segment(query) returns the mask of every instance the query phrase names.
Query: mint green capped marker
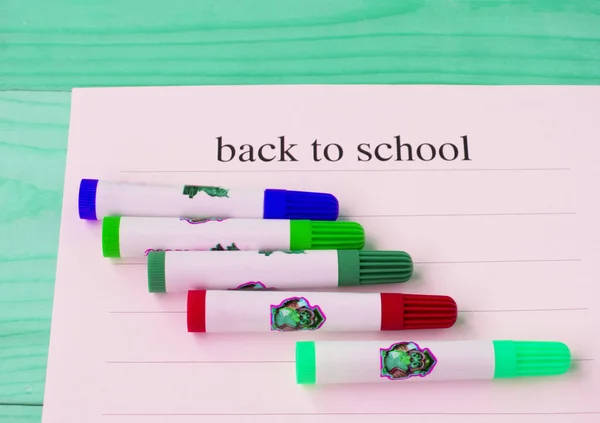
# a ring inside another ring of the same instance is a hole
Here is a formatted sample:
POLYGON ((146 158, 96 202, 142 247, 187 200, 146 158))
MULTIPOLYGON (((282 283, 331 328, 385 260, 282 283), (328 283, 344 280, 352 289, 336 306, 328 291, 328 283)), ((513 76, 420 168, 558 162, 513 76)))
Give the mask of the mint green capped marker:
POLYGON ((332 288, 350 286, 401 283, 409 280, 413 272, 413 261, 408 253, 401 251, 322 250, 297 250, 293 251, 232 251, 227 254, 213 251, 190 251, 148 252, 148 284, 150 292, 185 292, 189 290, 256 289, 266 288, 283 289, 332 288))
POLYGON ((236 251, 259 250, 267 251, 280 250, 355 250, 364 248, 365 236, 363 227, 357 222, 263 219, 140 217, 111 217, 103 218, 102 231, 102 247, 104 257, 115 258, 142 258, 154 251, 236 251))
POLYGON ((497 341, 441 341, 390 340, 386 341, 304 341, 296 343, 296 378, 298 384, 318 384, 386 383, 407 381, 438 381, 477 380, 548 376, 564 374, 569 370, 571 363, 571 354, 568 346, 560 342, 495 340, 497 341))

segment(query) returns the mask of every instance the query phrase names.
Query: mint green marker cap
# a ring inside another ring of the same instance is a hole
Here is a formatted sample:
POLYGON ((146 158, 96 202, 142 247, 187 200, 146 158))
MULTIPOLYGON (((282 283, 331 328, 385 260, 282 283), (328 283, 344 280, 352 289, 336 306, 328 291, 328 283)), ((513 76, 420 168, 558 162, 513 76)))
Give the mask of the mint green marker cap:
POLYGON ((410 279, 413 273, 413 261, 411 257, 408 253, 401 251, 371 251, 349 250, 338 250, 338 286, 352 286, 382 284, 396 283, 405 282, 410 279))
POLYGON ((364 228, 359 224, 355 222, 295 220, 290 220, 290 250, 358 250, 364 248, 365 238, 364 228))
POLYGON ((316 384, 316 358, 315 345, 314 341, 296 341, 296 378, 297 384, 316 384))
POLYGON ((120 227, 121 217, 115 216, 117 217, 104 217, 102 224, 102 246, 103 256, 109 258, 120 258, 120 227))
POLYGON ((535 376, 545 376, 556 375, 565 373, 569 370, 571 363, 571 354, 567 345, 560 342, 536 341, 508 341, 493 341, 495 356, 495 367, 494 378, 509 378, 535 376))

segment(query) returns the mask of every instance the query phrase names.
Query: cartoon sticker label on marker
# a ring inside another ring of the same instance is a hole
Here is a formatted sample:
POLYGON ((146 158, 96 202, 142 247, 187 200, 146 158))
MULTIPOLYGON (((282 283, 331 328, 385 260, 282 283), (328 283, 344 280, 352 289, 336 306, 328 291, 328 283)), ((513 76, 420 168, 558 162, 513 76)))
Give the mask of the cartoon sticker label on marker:
POLYGON ((226 218, 188 218, 182 217, 181 216, 180 221, 185 221, 190 224, 203 224, 209 222, 222 222, 228 219, 226 218))
POLYGON ((380 349, 380 363, 381 377, 386 377, 391 380, 398 380, 407 379, 411 377, 424 377, 432 371, 437 362, 436 358, 428 348, 422 348, 414 342, 400 342, 391 345, 388 349, 380 349))
POLYGON ((212 251, 240 251, 240 249, 236 246, 235 242, 225 247, 223 247, 220 243, 218 244, 214 247, 209 250, 212 251))
POLYGON ((233 290, 244 290, 265 289, 269 289, 262 282, 256 281, 258 282, 247 282, 240 285, 233 290))
POLYGON ((189 251, 191 250, 181 249, 146 249, 144 253, 145 256, 148 256, 150 252, 168 252, 172 251, 179 252, 185 251, 189 251))
MULTIPOLYGON (((291 251, 278 251, 285 254, 305 254, 307 253, 303 250, 293 250, 291 251)), ((271 256, 275 251, 267 250, 259 250, 259 254, 264 255, 267 257, 271 256)))
POLYGON ((224 197, 229 198, 228 195, 229 189, 219 187, 211 186, 205 186, 185 185, 183 189, 183 195, 187 195, 191 199, 195 197, 199 192, 203 192, 208 195, 212 197, 224 197))
POLYGON ((271 305, 271 331, 286 331, 315 330, 320 329, 326 320, 326 316, 318 305, 312 306, 306 298, 302 297, 292 297, 284 300, 278 305, 271 305))

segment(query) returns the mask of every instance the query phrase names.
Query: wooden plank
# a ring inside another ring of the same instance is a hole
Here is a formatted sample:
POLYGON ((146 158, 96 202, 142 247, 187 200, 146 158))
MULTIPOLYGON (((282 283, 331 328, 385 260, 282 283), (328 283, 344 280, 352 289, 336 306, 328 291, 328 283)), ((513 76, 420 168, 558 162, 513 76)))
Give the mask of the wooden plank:
POLYGON ((0 421, 3 423, 39 423, 41 420, 42 406, 31 406, 9 405, 0 405, 0 421))
POLYGON ((0 299, 0 403, 42 404, 48 345, 62 196, 70 94, 63 93, 0 92, 0 231, 0 299))
POLYGON ((66 90, 75 86, 333 83, 557 84, 596 84, 600 82, 600 3, 595 0, 532 0, 509 2, 503 0, 411 1, 379 0, 366 2, 362 0, 283 2, 276 0, 169 1, 161 2, 109 0, 85 4, 74 0, 35 1, 4 0, 0 8, 1 48, 0 89, 66 90))

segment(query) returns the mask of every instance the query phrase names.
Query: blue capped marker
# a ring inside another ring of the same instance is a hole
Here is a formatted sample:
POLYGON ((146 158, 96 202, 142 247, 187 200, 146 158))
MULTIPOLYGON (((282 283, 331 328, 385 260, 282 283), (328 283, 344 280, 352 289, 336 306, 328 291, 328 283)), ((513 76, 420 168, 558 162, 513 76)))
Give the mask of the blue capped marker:
POLYGON ((338 200, 333 194, 299 191, 293 191, 277 189, 261 189, 225 188, 213 186, 193 185, 159 185, 99 180, 95 179, 81 179, 79 193, 79 217, 85 220, 100 220, 106 216, 159 217, 234 218, 309 220, 334 221, 338 218, 339 208, 338 200))

